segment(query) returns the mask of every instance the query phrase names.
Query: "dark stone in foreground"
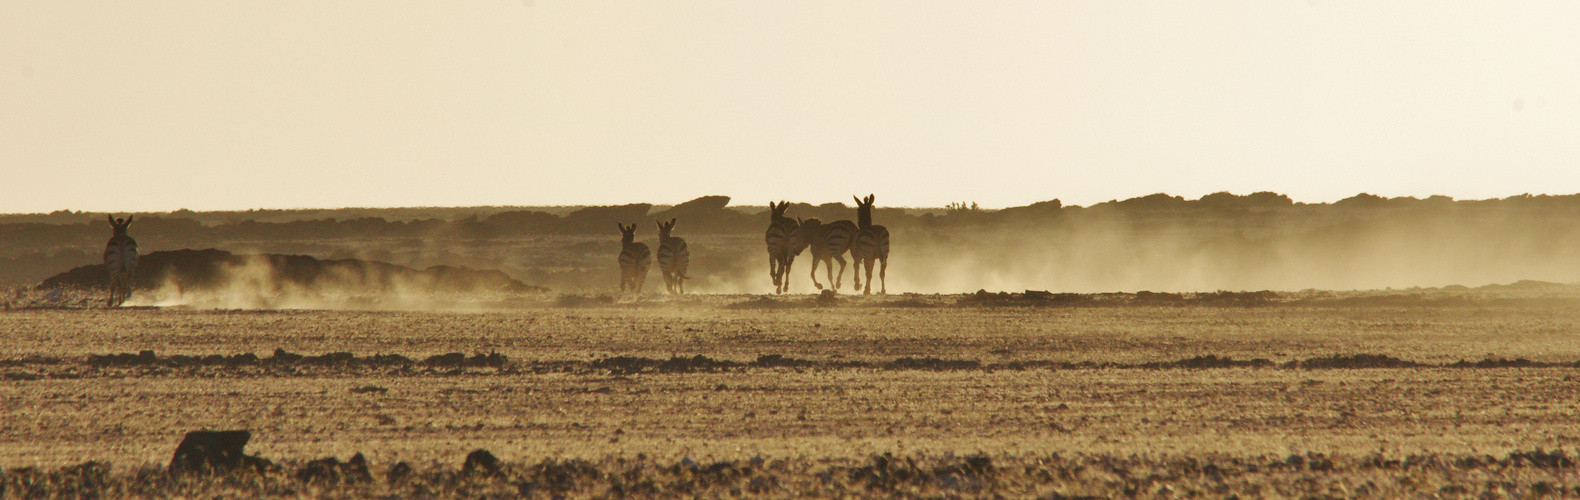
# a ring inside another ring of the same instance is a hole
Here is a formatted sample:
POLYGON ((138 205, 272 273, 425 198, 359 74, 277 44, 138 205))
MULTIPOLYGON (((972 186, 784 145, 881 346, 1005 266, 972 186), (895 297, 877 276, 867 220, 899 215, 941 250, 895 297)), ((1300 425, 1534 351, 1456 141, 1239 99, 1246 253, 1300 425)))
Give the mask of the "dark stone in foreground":
POLYGON ((341 463, 337 457, 328 457, 309 462, 297 472, 297 478, 305 483, 334 485, 344 483, 372 482, 372 477, 363 454, 358 452, 347 462, 341 463))
POLYGON ((467 455, 462 470, 463 474, 472 473, 480 473, 486 475, 496 475, 499 471, 499 460, 487 450, 482 449, 478 449, 467 455))
POLYGON ((399 484, 404 482, 413 476, 413 469, 407 462, 401 461, 391 466, 390 470, 386 474, 387 481, 391 484, 399 484))
POLYGON ((251 436, 247 430, 219 431, 200 430, 188 432, 177 448, 169 465, 169 473, 173 476, 179 477, 189 474, 208 474, 233 471, 248 468, 260 471, 272 467, 272 463, 261 458, 245 455, 244 448, 251 436))

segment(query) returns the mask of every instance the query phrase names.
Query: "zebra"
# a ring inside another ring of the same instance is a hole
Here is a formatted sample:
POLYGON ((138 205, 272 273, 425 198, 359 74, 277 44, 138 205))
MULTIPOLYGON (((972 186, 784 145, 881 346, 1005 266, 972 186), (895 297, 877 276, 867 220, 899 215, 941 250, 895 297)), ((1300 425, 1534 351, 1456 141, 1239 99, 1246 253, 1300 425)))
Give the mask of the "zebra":
POLYGON ((621 270, 621 290, 623 294, 628 290, 639 295, 651 263, 651 254, 647 244, 634 242, 635 223, 626 226, 616 222, 622 234, 622 249, 618 259, 621 270))
POLYGON ((872 272, 875 261, 881 261, 879 276, 883 282, 880 289, 880 294, 886 294, 886 270, 889 251, 889 232, 884 226, 872 224, 872 212, 875 201, 875 195, 870 194, 864 199, 852 196, 856 199, 858 216, 858 231, 851 249, 851 253, 854 267, 853 274, 855 288, 862 288, 861 272, 864 266, 866 274, 866 286, 863 290, 863 294, 870 294, 870 286, 872 279, 872 272))
POLYGON ((686 241, 681 238, 671 236, 671 232, 676 223, 676 219, 672 218, 667 222, 655 221, 658 227, 659 235, 658 263, 665 281, 666 289, 672 294, 684 294, 684 281, 690 278, 686 275, 689 264, 689 252, 686 241))
POLYGON ((827 266, 828 279, 834 290, 838 290, 847 263, 843 255, 849 250, 857 230, 856 225, 847 219, 825 224, 815 217, 801 221, 800 227, 802 235, 811 250, 812 261, 811 277, 814 284, 820 291, 824 288, 816 279, 816 269, 820 261, 827 266), (838 261, 840 267, 837 278, 833 269, 833 261, 838 261))
POLYGON ((770 275, 776 288, 775 293, 781 294, 789 289, 789 272, 794 259, 808 246, 801 235, 799 220, 788 218, 784 214, 789 207, 789 203, 782 200, 779 204, 769 203, 771 221, 765 235, 765 241, 769 259, 770 275))
POLYGON ((112 215, 106 215, 114 233, 108 242, 103 257, 103 262, 109 276, 107 307, 116 307, 122 304, 130 297, 133 273, 137 265, 138 253, 136 241, 126 233, 135 216, 130 215, 124 219, 117 219, 112 215))

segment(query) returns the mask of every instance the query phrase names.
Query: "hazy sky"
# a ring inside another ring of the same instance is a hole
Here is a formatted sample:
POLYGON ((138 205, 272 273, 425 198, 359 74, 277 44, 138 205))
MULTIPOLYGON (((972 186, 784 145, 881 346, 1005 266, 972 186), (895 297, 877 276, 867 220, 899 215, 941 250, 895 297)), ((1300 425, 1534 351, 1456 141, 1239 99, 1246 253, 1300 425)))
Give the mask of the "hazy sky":
POLYGON ((1054 198, 1078 205, 1164 192, 1193 198, 1216 191, 1279 191, 1301 201, 1332 201, 1364 191, 1391 196, 1444 194, 1460 198, 1580 192, 1580 2, 1305 1, 1183 2, 895 2, 305 1, 229 2, 6 0, 0 3, 0 212, 328 207, 673 203, 708 194, 731 195, 735 204, 764 204, 771 199, 850 202, 850 194, 877 193, 880 206, 937 206, 959 200, 1000 208, 1054 198))

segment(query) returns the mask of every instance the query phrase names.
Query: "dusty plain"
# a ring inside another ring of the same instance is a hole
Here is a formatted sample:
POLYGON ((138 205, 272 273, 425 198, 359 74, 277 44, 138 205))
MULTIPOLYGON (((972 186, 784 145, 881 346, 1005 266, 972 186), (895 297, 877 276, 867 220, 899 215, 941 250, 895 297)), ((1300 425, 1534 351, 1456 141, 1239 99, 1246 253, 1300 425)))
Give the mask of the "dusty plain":
POLYGON ((817 298, 730 295, 632 299, 560 297, 532 307, 477 306, 463 311, 247 310, 48 308, 0 312, 0 456, 12 492, 45 492, 91 460, 121 493, 292 494, 309 491, 360 496, 392 493, 650 495, 806 494, 1029 495, 1389 496, 1408 492, 1464 494, 1578 493, 1571 454, 1579 442, 1580 302, 1568 287, 1521 295, 1392 293, 1242 305, 1114 303, 1043 307, 966 295, 817 298), (247 429, 255 434, 247 452, 288 465, 280 477, 222 486, 169 485, 151 479, 187 430, 247 429), (288 464, 363 453, 380 479, 371 485, 310 486, 291 481, 288 464), (517 474, 468 482, 440 477, 479 447, 516 466, 517 474), (383 482, 384 471, 402 461, 430 474, 422 487, 383 482), (588 478, 546 481, 543 471, 564 463, 591 464, 588 478), (645 491, 615 487, 635 463, 656 471, 645 491), (712 464, 731 464, 735 472, 704 481, 692 477, 712 464), (880 464, 928 473, 873 473, 880 464), (444 362, 445 353, 460 353, 475 362, 444 362))

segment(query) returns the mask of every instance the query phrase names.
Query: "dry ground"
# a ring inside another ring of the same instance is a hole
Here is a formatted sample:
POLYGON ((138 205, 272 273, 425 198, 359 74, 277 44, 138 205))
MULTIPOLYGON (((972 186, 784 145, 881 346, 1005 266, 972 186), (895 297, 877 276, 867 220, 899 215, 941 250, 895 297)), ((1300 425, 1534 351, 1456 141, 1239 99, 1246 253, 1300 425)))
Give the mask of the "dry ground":
MULTIPOLYGON (((581 459, 610 475, 644 462, 660 468, 686 462, 756 464, 759 475, 780 465, 772 484, 719 480, 715 493, 872 493, 874 486, 917 495, 1185 494, 1273 496, 1573 492, 1575 466, 1517 467, 1524 451, 1577 449, 1580 391, 1580 304, 1569 300, 1283 304, 1266 306, 959 307, 954 297, 904 296, 843 300, 837 307, 815 307, 810 297, 706 296, 678 300, 558 301, 585 307, 529 307, 463 312, 423 312, 38 309, 0 312, 0 466, 47 471, 95 459, 128 477, 167 460, 185 430, 252 429, 251 453, 287 463, 363 452, 378 474, 401 460, 429 471, 454 470, 469 450, 486 447, 526 477, 530 463, 581 459), (934 475, 908 483, 870 479, 874 455, 913 458, 934 475), (1301 361, 1359 354, 1381 355, 1423 366, 1302 368, 1301 361), (448 352, 503 355, 504 362, 451 366, 423 359, 448 352), (276 349, 310 355, 350 351, 351 362, 270 361, 276 349), (1457 466, 1398 471, 1375 464, 1428 456, 1457 466), (169 357, 256 353, 260 362, 200 364, 169 357), (1236 361, 1266 360, 1255 366, 1154 365, 1211 355, 1236 361), (1002 476, 987 480, 962 457, 989 456, 1002 476), (1451 362, 1527 359, 1529 366, 1450 367, 1451 362), (1328 468, 1289 464, 1291 454, 1331 461, 1328 468), (152 360, 91 358, 152 349, 152 360), (411 362, 356 361, 377 354, 399 354, 411 362), (701 355, 706 362, 658 364, 666 359, 701 355)), ((610 494, 607 476, 569 491, 584 495, 610 494)), ((478 494, 525 484, 519 483, 427 492, 478 494)), ((364 487, 346 494, 384 494, 395 486, 364 487)))

